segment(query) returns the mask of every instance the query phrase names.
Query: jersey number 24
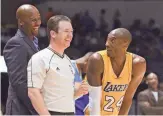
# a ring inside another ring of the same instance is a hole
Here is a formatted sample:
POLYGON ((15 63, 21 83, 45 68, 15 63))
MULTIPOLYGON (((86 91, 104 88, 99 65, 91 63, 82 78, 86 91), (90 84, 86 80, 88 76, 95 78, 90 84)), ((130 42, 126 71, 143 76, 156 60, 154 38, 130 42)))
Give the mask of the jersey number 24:
MULTIPOLYGON (((114 110, 114 107, 113 109, 112 104, 114 104, 116 100, 115 99, 113 96, 105 96, 105 101, 107 101, 107 103, 104 107, 104 111, 111 112, 115 111, 114 110)), ((115 104, 119 111, 124 97, 123 95, 116 103, 117 104, 115 104)))

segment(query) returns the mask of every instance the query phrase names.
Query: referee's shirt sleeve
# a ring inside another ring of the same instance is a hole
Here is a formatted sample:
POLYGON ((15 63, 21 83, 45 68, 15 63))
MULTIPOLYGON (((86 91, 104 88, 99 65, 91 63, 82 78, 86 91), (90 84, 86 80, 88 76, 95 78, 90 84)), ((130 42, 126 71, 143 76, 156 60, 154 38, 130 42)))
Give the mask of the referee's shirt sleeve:
POLYGON ((28 63, 27 71, 28 75, 28 81, 27 79, 28 83, 27 81, 28 85, 27 83, 28 88, 37 88, 41 89, 45 78, 46 76, 46 71, 44 62, 38 54, 36 54, 32 56, 28 63))

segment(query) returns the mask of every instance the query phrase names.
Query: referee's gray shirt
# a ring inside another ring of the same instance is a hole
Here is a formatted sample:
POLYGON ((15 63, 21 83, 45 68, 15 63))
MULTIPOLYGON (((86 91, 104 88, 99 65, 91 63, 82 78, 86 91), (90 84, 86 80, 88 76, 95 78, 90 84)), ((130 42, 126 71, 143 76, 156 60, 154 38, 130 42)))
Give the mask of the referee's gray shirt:
POLYGON ((72 67, 71 61, 70 60, 66 54, 63 54, 63 56, 60 55, 50 48, 45 48, 32 56, 28 64, 27 71, 28 69, 28 87, 30 88, 32 87, 41 89, 42 95, 45 103, 48 110, 52 111, 61 112, 73 112, 75 111, 74 98, 74 70, 72 67))

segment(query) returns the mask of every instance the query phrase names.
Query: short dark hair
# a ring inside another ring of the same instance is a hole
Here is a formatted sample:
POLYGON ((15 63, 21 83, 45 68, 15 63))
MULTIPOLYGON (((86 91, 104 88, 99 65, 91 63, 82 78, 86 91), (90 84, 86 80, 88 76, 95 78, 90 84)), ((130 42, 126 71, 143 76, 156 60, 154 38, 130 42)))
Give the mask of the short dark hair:
POLYGON ((59 24, 60 21, 67 21, 71 22, 70 18, 66 17, 68 16, 60 15, 56 15, 54 16, 53 16, 48 20, 47 25, 47 33, 49 38, 50 36, 50 31, 53 30, 56 32, 58 32, 59 24))

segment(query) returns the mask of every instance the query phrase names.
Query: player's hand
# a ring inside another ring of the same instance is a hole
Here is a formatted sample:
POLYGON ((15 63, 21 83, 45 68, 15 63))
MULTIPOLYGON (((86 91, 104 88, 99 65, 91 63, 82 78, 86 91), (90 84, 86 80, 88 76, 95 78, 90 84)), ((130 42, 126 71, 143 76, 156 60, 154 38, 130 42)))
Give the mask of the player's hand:
POLYGON ((88 87, 89 87, 87 82, 86 81, 82 81, 81 86, 80 84, 79 88, 77 88, 75 92, 75 96, 79 96, 83 95, 88 94, 88 87))

